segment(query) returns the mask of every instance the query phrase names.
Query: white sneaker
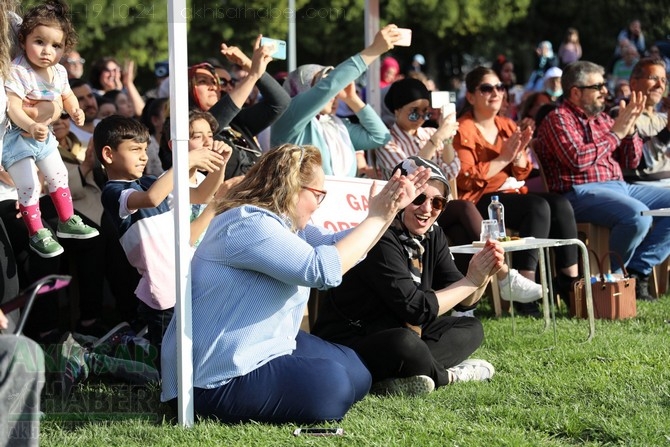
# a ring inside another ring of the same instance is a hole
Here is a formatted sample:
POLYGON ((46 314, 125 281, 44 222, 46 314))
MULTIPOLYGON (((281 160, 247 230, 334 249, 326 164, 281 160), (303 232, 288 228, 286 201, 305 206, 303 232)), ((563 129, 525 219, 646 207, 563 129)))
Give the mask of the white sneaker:
POLYGON ((452 310, 451 315, 451 316, 456 317, 474 317, 474 308, 470 310, 464 311, 460 311, 452 310))
POLYGON ((522 303, 528 303, 536 301, 542 297, 542 286, 526 278, 514 269, 510 269, 507 276, 503 279, 498 281, 501 297, 504 301, 512 301, 522 303), (511 281, 511 286, 510 288, 509 281, 511 281))
POLYGON ((402 378, 395 378, 387 379, 374 383, 371 388, 370 393, 378 395, 392 395, 415 396, 423 395, 432 392, 435 388, 435 384, 432 378, 424 375, 418 375, 402 378))
POLYGON ((451 383, 458 382, 491 380, 495 372, 494 366, 485 360, 475 359, 466 359, 465 361, 453 367, 447 369, 451 383))

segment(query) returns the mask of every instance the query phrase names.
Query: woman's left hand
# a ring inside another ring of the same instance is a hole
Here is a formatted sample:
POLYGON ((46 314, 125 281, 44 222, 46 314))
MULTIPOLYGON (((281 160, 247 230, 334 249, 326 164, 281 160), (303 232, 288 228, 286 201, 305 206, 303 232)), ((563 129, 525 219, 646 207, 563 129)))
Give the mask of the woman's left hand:
POLYGON ((498 241, 488 240, 485 245, 484 248, 473 256, 468 266, 468 270, 466 276, 468 280, 478 287, 482 287, 489 281, 490 277, 496 273, 504 265, 504 250, 498 241))

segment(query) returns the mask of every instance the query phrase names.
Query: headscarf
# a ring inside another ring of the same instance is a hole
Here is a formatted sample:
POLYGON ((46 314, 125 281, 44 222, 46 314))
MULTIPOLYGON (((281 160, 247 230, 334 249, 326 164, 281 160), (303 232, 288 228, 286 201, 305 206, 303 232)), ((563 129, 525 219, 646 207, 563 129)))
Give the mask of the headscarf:
POLYGON ((204 110, 197 95, 197 91, 194 84, 195 76, 199 74, 213 77, 217 84, 220 82, 214 67, 210 64, 206 62, 194 65, 188 68, 189 96, 189 103, 191 107, 196 107, 197 109, 204 110))
POLYGON ((423 82, 417 79, 411 78, 406 78, 395 82, 390 86, 384 98, 384 103, 391 112, 401 108, 407 104, 419 99, 430 99, 430 93, 423 82))
POLYGON ((399 74, 400 68, 398 61, 392 57, 388 57, 384 58, 381 64, 380 71, 380 87, 383 88, 391 84, 393 81, 390 82, 384 81, 385 73, 391 68, 395 68, 397 74, 398 72, 399 74))
POLYGON ((324 66, 316 64, 307 64, 301 66, 289 73, 284 82, 283 87, 292 98, 308 90, 319 81, 327 76, 327 74, 335 67, 329 66, 324 66))
POLYGON ((420 167, 424 167, 431 170, 431 174, 429 180, 437 180, 441 182, 445 185, 445 197, 448 197, 451 192, 449 182, 444 174, 436 164, 431 161, 425 159, 418 156, 410 156, 397 165, 393 170, 391 176, 395 171, 399 170, 404 177, 415 172, 420 167))

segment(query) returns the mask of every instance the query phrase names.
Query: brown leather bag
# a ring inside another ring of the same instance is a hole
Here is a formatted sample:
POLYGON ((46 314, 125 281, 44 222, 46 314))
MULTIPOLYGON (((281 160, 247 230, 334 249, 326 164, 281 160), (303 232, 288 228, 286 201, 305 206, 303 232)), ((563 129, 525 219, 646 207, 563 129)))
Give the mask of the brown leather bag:
MULTIPOLYGON (((622 267, 623 275, 614 275, 614 281, 607 281, 603 272, 607 271, 603 264, 607 256, 600 260, 595 251, 589 250, 597 261, 599 270, 599 276, 596 281, 590 284, 593 298, 594 312, 595 318, 612 320, 636 317, 636 295, 635 290, 636 282, 635 278, 630 278, 624 266, 622 267)), ((585 279, 574 282, 570 295, 570 314, 575 317, 582 318, 587 318, 586 308, 585 279)), ((617 256, 619 263, 623 266, 622 258, 615 252, 609 251, 608 256, 617 256)))

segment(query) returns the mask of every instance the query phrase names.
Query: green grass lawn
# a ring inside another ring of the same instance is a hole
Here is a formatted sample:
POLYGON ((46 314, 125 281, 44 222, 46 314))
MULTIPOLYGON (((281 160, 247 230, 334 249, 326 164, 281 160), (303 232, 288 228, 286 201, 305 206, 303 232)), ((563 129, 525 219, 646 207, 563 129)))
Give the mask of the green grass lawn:
POLYGON ((491 318, 488 307, 478 313, 485 326, 486 342, 473 356, 489 360, 497 369, 495 377, 489 383, 463 383, 441 388, 428 396, 413 398, 369 396, 355 406, 340 423, 324 425, 344 427, 344 437, 292 437, 295 425, 248 424, 229 426, 209 421, 199 422, 189 429, 158 421, 158 390, 113 384, 91 384, 77 388, 67 403, 61 403, 58 393, 46 385, 42 407, 46 414, 41 427, 41 445, 46 446, 271 446, 275 445, 420 446, 613 446, 670 446, 670 324, 670 296, 655 303, 638 303, 638 317, 627 321, 597 321, 595 339, 584 344, 588 330, 587 322, 559 316, 557 322, 557 344, 551 329, 543 333, 543 321, 516 317, 515 333, 509 316, 499 319, 491 318))

